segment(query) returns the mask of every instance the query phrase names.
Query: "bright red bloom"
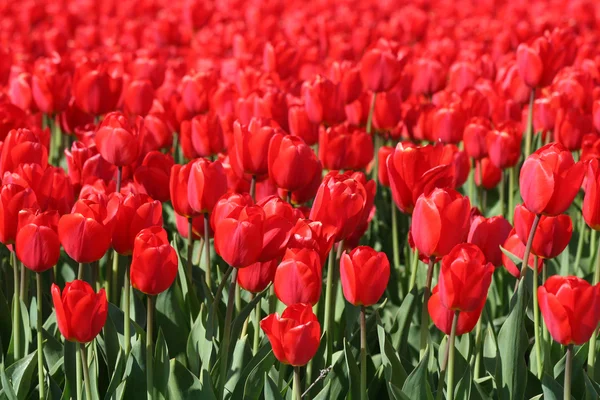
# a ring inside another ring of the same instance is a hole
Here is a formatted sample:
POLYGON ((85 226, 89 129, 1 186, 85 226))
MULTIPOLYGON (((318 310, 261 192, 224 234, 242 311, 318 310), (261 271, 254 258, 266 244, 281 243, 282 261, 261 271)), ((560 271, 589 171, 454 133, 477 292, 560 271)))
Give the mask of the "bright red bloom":
MULTIPOLYGON (((572 222, 570 217, 566 214, 561 214, 557 216, 548 216, 542 215, 535 233, 532 245, 531 252, 536 255, 543 258, 553 258, 558 256, 567 247, 573 232, 572 222)), ((515 209, 514 216, 514 226, 517 233, 523 244, 526 244, 533 225, 535 215, 522 205, 518 205, 515 209)))
POLYGON ((274 289, 278 299, 284 304, 289 305, 300 303, 316 304, 320 298, 322 286, 322 267, 319 254, 315 251, 310 249, 288 249, 285 254, 275 273, 274 284, 274 289))
POLYGON ((480 248, 485 256, 485 259, 496 267, 502 265, 502 252, 500 248, 505 242, 512 229, 511 224, 502 216, 497 216, 486 218, 482 216, 477 216, 471 223, 470 229, 467 240, 468 243, 472 243, 480 248))
POLYGON ((538 288, 537 294, 542 315, 550 333, 554 340, 566 346, 572 344, 581 345, 588 341, 600 322, 600 285, 593 286, 583 279, 573 276, 563 277, 555 275, 548 278, 544 284, 538 288))
POLYGON ((572 154, 560 144, 552 143, 539 149, 526 159, 521 169, 519 182, 521 194, 525 206, 532 212, 536 214, 557 215, 566 211, 573 201, 581 186, 585 172, 584 164, 580 162, 575 163, 572 154))
POLYGON ((168 289, 174 281, 177 274, 178 263, 178 259, 176 251, 169 243, 166 231, 160 226, 153 226, 141 230, 135 238, 135 243, 133 249, 133 256, 130 270, 131 282, 133 287, 148 295, 156 295, 168 289))
POLYGON ((312 149, 299 137, 290 135, 276 134, 271 140, 268 155, 268 167, 269 175, 278 187, 289 191, 293 191, 301 189, 310 184, 315 174, 321 170, 320 163, 312 149))
POLYGON ((211 213, 216 203, 227 191, 227 180, 224 168, 219 160, 212 162, 206 159, 202 158, 196 160, 191 163, 191 169, 189 177, 187 195, 190 207, 197 213, 211 213))
MULTIPOLYGON (((450 335, 455 311, 447 308, 441 301, 439 291, 439 285, 436 285, 433 289, 427 305, 429 314, 433 322, 439 330, 443 332, 447 335, 450 335)), ((484 297, 477 309, 467 312, 462 310, 459 314, 458 321, 455 334, 458 336, 471 332, 477 323, 480 317, 486 302, 487 297, 484 297)))
POLYGON ((261 329, 263 330, 269 339, 275 356, 281 363, 297 366, 304 366, 313 358, 319 348, 321 331, 319 322, 310 305, 302 304, 296 304, 286 308, 280 317, 277 313, 269 315, 260 322, 261 329))
POLYGON ((266 175, 268 171, 268 152, 271 139, 277 131, 269 125, 262 125, 262 122, 258 119, 253 118, 250 122, 248 126, 242 126, 237 120, 234 124, 234 147, 230 150, 236 153, 236 157, 243 172, 260 177, 266 175))
POLYGON ((343 252, 340 262, 340 278, 344 295, 347 301, 356 306, 370 306, 378 302, 385 290, 387 286, 390 274, 390 266, 389 261, 385 253, 376 251, 372 248, 367 246, 360 246, 353 250, 348 254, 343 252))
MULTIPOLYGON (((502 246, 505 249, 509 252, 522 259, 524 257, 525 249, 523 242, 517 234, 515 229, 513 228, 502 246)), ((509 273, 517 278, 521 275, 520 266, 517 266, 506 254, 502 253, 502 263, 509 273)), ((529 268, 534 269, 535 261, 535 256, 531 253, 529 256, 528 264, 529 268)), ((539 273, 543 264, 543 260, 539 257, 536 270, 539 273)))
POLYGON ((98 128, 95 138, 96 147, 104 159, 117 166, 126 166, 134 163, 137 159, 139 154, 140 144, 139 136, 140 132, 143 128, 143 119, 139 118, 136 121, 136 125, 132 126, 128 121, 125 116, 118 112, 114 112, 107 114, 98 128))
POLYGON ((57 262, 60 256, 60 243, 57 231, 59 216, 56 211, 50 211, 42 213, 37 212, 31 209, 26 209, 19 212, 19 228, 17 233, 15 250, 18 258, 26 267, 38 273, 43 272, 53 267, 57 262))
POLYGON ((92 341, 100 332, 104 326, 108 312, 108 303, 104 289, 101 289, 97 295, 87 282, 78 280, 66 283, 61 296, 61 290, 56 284, 52 284, 51 292, 57 320, 58 327, 61 333, 67 340, 85 343, 92 341))
POLYGON ((234 209, 230 215, 220 220, 216 223, 214 241, 215 251, 231 266, 238 268, 246 267, 258 261, 261 254, 265 223, 265 214, 261 207, 257 206, 246 206, 234 209))
POLYGON ((446 256, 458 244, 464 242, 469 232, 470 212, 471 207, 469 199, 452 189, 442 189, 436 188, 429 194, 420 196, 415 206, 412 217, 411 232, 416 247, 422 255, 429 257, 434 256, 446 256))
POLYGON ((487 296, 488 290, 491 283, 494 267, 492 263, 486 261, 485 255, 476 245, 463 243, 456 246, 445 256, 442 259, 438 286, 441 303, 448 309, 469 312, 476 311, 487 296))
POLYGON ((238 270, 237 279, 238 284, 244 289, 252 293, 258 293, 264 290, 274 279, 279 260, 275 260, 265 261, 267 262, 257 262, 248 266, 238 270))
POLYGON ((9 183, 10 184, 4 184, 0 190, 0 241, 6 245, 14 243, 16 238, 18 223, 18 215, 21 210, 30 208, 35 209, 39 207, 36 198, 35 194, 31 188, 9 183))
POLYGON ((164 154, 158 151, 150 151, 144 158, 141 165, 134 171, 134 182, 138 185, 140 192, 148 194, 152 198, 162 202, 170 201, 170 193, 169 189, 171 172, 174 162, 172 156, 168 154, 164 154))

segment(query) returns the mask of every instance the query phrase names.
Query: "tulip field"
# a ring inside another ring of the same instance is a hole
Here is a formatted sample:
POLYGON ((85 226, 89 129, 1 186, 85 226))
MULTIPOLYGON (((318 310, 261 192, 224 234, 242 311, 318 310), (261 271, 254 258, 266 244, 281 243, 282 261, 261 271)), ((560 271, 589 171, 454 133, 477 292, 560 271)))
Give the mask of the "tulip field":
POLYGON ((380 0, 105 0, 7 0, 0 5, 0 400, 213 400, 370 400, 599 400, 600 396, 600 0, 380 0))

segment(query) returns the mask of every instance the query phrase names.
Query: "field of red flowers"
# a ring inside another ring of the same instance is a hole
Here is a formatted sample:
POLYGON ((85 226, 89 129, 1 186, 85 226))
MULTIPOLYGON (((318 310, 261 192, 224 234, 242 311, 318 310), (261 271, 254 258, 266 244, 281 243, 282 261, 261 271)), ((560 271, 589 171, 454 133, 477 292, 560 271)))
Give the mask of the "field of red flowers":
POLYGON ((56 0, 0 0, 0 339, 0 400, 308 399, 475 400, 600 399, 599 329, 600 315, 600 43, 600 2, 593 0, 381 0, 56 0))

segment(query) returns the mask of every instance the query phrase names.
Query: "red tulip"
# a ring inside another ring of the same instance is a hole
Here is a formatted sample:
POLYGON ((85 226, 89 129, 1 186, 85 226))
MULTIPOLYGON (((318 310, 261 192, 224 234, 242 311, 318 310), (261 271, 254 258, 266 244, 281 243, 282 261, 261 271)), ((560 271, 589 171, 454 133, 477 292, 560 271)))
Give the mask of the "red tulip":
MULTIPOLYGON (((532 245, 531 251, 533 254, 543 258, 553 258, 559 255, 567 247, 572 235, 573 230, 571 218, 567 214, 562 214, 557 216, 548 216, 542 215, 536 230, 532 245)), ((526 244, 532 228, 535 215, 522 205, 518 205, 515 209, 514 218, 514 225, 517 233, 523 244, 526 244)))
POLYGON ((258 261, 261 254, 263 240, 265 220, 265 214, 261 207, 257 206, 247 206, 236 208, 230 215, 220 220, 216 223, 214 241, 215 251, 231 266, 238 268, 245 267, 258 261))
POLYGON ((566 211, 573 201, 581 186, 585 172, 583 163, 579 162, 575 163, 572 154, 560 144, 552 143, 539 149, 526 159, 521 169, 519 183, 524 204, 530 211, 536 214, 557 215, 566 211))
POLYGON ((140 132, 143 128, 143 119, 139 118, 136 121, 136 125, 132 126, 123 115, 117 112, 113 112, 106 115, 104 119, 98 128, 95 138, 96 147, 103 158, 112 164, 118 166, 126 166, 135 162, 138 159, 140 142, 139 138, 140 132))
POLYGON ((475 244, 465 244, 456 245, 442 260, 438 285, 440 300, 443 305, 450 310, 470 312, 477 310, 487 296, 488 291, 494 270, 493 264, 486 261, 485 255, 475 244))
POLYGON ((59 330, 66 340, 86 343, 92 341, 100 332, 105 324, 108 311, 108 303, 104 289, 101 289, 97 295, 87 282, 79 280, 75 280, 66 284, 61 296, 61 290, 56 284, 52 284, 51 292, 59 330))
POLYGON ((70 214, 66 214, 61 217, 58 226, 58 232, 60 241, 66 253, 78 263, 88 263, 99 260, 106 252, 110 246, 112 233, 110 227, 104 224, 107 217, 107 212, 105 204, 100 203, 87 199, 80 199, 75 204, 70 214))
POLYGON ((89 114, 96 115, 101 115, 114 110, 121 94, 122 88, 122 78, 117 68, 113 69, 109 65, 103 64, 95 67, 90 61, 77 66, 73 79, 73 94, 76 103, 79 108, 89 114))
POLYGON ((428 192, 437 187, 454 187, 455 179, 453 166, 441 163, 444 150, 443 145, 430 145, 419 147, 402 142, 397 145, 395 150, 387 159, 388 174, 394 202, 403 213, 412 213, 415 203, 420 195, 428 192))
POLYGON ((191 163, 191 170, 189 176, 187 195, 190 207, 197 213, 211 213, 216 203, 227 191, 227 181, 224 168, 219 160, 212 162, 202 158, 196 160, 191 163))
POLYGON ((60 256, 60 242, 58 237, 57 228, 59 217, 57 211, 50 211, 42 213, 37 212, 31 209, 26 209, 19 212, 19 227, 16 239, 16 254, 18 258, 24 266, 38 273, 43 272, 53 267, 57 263, 60 256))
MULTIPOLYGON (((447 335, 450 335, 455 311, 445 307, 440 298, 439 289, 439 285, 436 285, 433 289, 427 305, 429 314, 433 322, 437 328, 447 335)), ((477 308, 470 312, 460 311, 455 334, 458 336, 471 332, 477 323, 480 317, 487 299, 485 296, 477 308)))
POLYGON ((162 202, 170 201, 170 193, 169 189, 171 170, 174 164, 173 158, 168 154, 164 154, 158 151, 150 151, 144 158, 141 165, 135 170, 134 177, 134 181, 139 188, 141 193, 146 193, 152 198, 162 202))
POLYGON ((446 255, 458 244, 464 242, 467 237, 469 230, 470 202, 468 198, 461 195, 453 189, 442 189, 436 188, 428 195, 421 195, 416 203, 412 218, 411 232, 416 247, 420 254, 428 257, 435 256, 441 257, 446 255))
POLYGON ((269 148, 268 159, 268 169, 269 175, 278 187, 289 191, 293 191, 301 189, 310 184, 314 175, 321 169, 320 163, 312 149, 299 137, 289 135, 275 134, 271 140, 269 148))
POLYGON ((191 207, 188 197, 189 189, 188 184, 193 165, 193 163, 189 163, 184 165, 176 164, 171 168, 170 181, 170 196, 174 211, 179 214, 187 218, 201 215, 197 212, 191 207))
POLYGON ((390 274, 390 265, 387 257, 385 253, 376 251, 370 247, 366 246, 360 246, 353 250, 348 254, 343 252, 340 262, 340 277, 344 296, 348 302, 356 306, 370 306, 378 302, 385 290, 387 286, 390 274))
POLYGON ((319 348, 321 331, 319 323, 316 316, 309 305, 303 304, 296 304, 286 308, 280 317, 277 313, 269 315, 260 322, 261 329, 263 330, 269 339, 275 356, 281 363, 297 366, 302 366, 307 364, 314 356, 319 348))
POLYGON ((505 242, 513 228, 508 221, 502 216, 498 216, 487 218, 480 216, 474 219, 471 223, 469 234, 467 240, 468 243, 472 243, 480 248, 485 256, 485 259, 496 267, 502 265, 502 252, 500 248, 505 242))
POLYGON ((279 260, 271 260, 266 262, 257 262, 248 266, 238 270, 237 279, 238 284, 244 289, 252 293, 258 293, 264 290, 274 279, 279 260))
POLYGON ((538 288, 537 294, 542 315, 545 323, 553 339, 559 343, 566 346, 572 344, 581 345, 588 341, 600 322, 600 285, 593 286, 583 279, 573 276, 563 277, 555 275, 548 278, 544 284, 538 288))
MULTIPOLYGON (((502 246, 505 249, 509 252, 522 259, 524 257, 525 249, 523 242, 517 234, 515 229, 513 228, 502 246)), ((502 253, 502 263, 510 274, 518 278, 521 274, 520 269, 506 254, 502 253)), ((530 253, 528 263, 529 268, 534 269, 535 261, 535 255, 530 253)), ((543 259, 538 259, 536 270, 537 270, 538 274, 541 270, 543 263, 543 259)))
POLYGON ((322 267, 320 257, 316 251, 309 249, 288 249, 285 254, 275 273, 274 284, 275 294, 280 301, 288 306, 299 303, 307 303, 313 305, 318 302, 321 294, 322 284, 322 267))
POLYGON ((174 281, 177 274, 178 262, 177 254, 173 247, 169 244, 166 231, 160 226, 153 226, 140 230, 135 239, 135 243, 133 249, 133 256, 130 270, 131 282, 133 287, 148 295, 156 295, 168 289, 174 281))
POLYGON ((237 120, 234 124, 234 148, 230 150, 235 152, 241 168, 243 172, 260 177, 266 175, 268 171, 268 153, 270 141, 276 132, 274 128, 268 125, 263 126, 260 120, 253 118, 248 126, 242 126, 237 120))
POLYGON ((18 223, 18 215, 21 210, 30 208, 35 209, 39 207, 36 199, 35 194, 31 188, 21 186, 21 185, 8 183, 10 184, 4 184, 0 190, 0 242, 6 245, 14 243, 16 239, 18 223))
POLYGON ((310 217, 311 220, 320 221, 335 232, 335 241, 337 242, 346 238, 356 229, 363 216, 363 212, 367 199, 367 193, 365 187, 348 173, 340 173, 334 170, 326 176, 320 186, 311 210, 310 217))

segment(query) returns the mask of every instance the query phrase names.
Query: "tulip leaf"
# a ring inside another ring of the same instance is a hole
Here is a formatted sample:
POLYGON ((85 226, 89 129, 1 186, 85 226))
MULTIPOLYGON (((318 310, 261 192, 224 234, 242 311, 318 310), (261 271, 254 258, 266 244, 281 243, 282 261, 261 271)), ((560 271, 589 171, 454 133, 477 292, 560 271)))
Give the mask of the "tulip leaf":
POLYGON ((264 399, 277 400, 283 400, 283 398, 280 393, 275 382, 269 377, 268 373, 264 373, 264 399))
POLYGON ((344 339, 344 350, 345 360, 350 386, 350 394, 349 398, 353 400, 357 400, 361 398, 360 371, 356 359, 352 353, 352 350, 347 342, 344 339))
POLYGON ((172 359, 170 363, 170 369, 168 387, 168 399, 189 400, 201 399, 206 400, 217 400, 208 373, 204 370, 202 371, 199 379, 188 370, 185 366, 175 359, 172 359))
POLYGON ((205 324, 207 320, 207 314, 205 304, 202 303, 200 311, 192 327, 187 341, 186 352, 189 368, 195 375, 199 375, 200 368, 208 369, 212 355, 213 349, 213 342, 208 336, 205 324))
POLYGON ((422 359, 417 366, 406 379, 406 380, 402 388, 402 392, 412 399, 433 399, 433 397, 428 378, 428 366, 430 353, 429 346, 422 359))
POLYGON ((243 399, 259 399, 264 383, 263 375, 269 371, 276 361, 275 357, 269 345, 264 345, 257 353, 250 362, 249 366, 245 368, 243 373, 252 365, 254 360, 260 360, 251 370, 246 379, 244 384, 242 385, 243 380, 240 380, 236 386, 232 398, 236 400, 238 394, 243 394, 243 399), (265 350, 269 351, 264 355, 265 350))
POLYGON ((10 383, 11 383, 19 400, 22 400, 26 398, 29 392, 33 380, 32 378, 37 366, 37 351, 34 352, 20 359, 6 369, 6 374, 10 383))
POLYGON ((524 327, 525 313, 525 305, 527 304, 525 284, 523 278, 519 284, 517 292, 513 296, 511 303, 511 310, 498 335, 498 356, 500 360, 500 367, 497 371, 497 382, 500 399, 508 399, 523 398, 527 382, 527 368, 525 360, 525 356, 528 346, 528 337, 524 327))
POLYGON ((407 377, 407 373, 402 365, 397 353, 392 346, 387 337, 384 327, 379 324, 377 326, 377 330, 379 342, 380 352, 384 369, 386 380, 398 387, 404 385, 407 377))
POLYGON ((161 328, 160 327, 156 343, 154 358, 154 378, 155 399, 168 399, 168 384, 170 367, 169 363, 168 348, 161 328))
POLYGON ((184 357, 186 350, 187 340, 190 330, 189 319, 183 312, 181 293, 177 285, 172 285, 167 290, 159 294, 156 299, 156 325, 162 327, 166 342, 168 346, 170 357, 184 357))

